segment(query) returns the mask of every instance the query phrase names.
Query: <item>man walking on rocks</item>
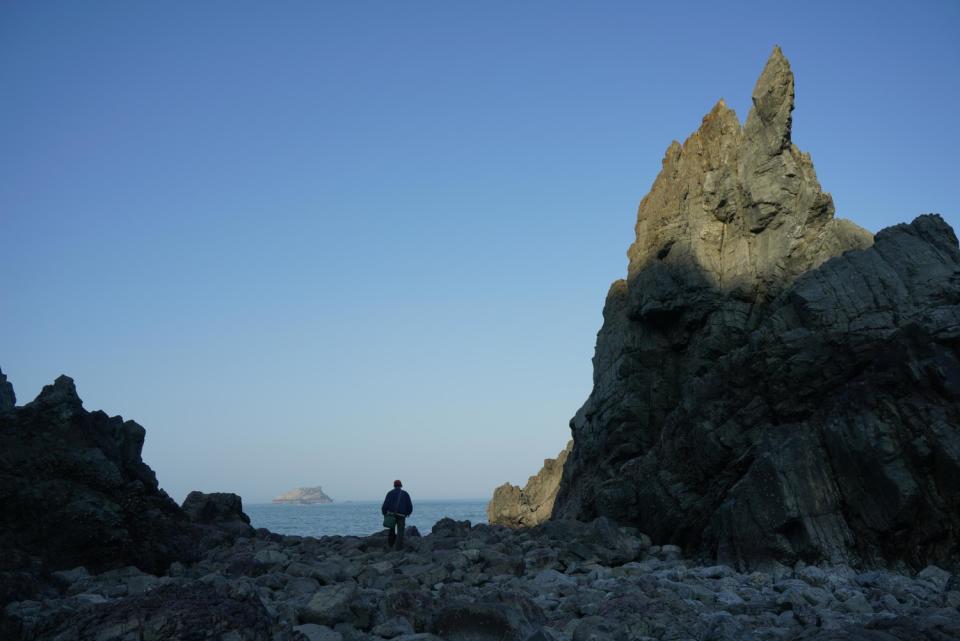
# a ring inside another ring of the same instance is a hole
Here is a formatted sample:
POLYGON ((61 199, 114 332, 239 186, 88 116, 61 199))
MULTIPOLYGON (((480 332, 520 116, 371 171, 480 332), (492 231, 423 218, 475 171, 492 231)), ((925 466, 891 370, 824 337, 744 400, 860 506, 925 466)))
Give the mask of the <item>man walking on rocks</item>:
POLYGON ((386 528, 389 524, 388 548, 402 549, 406 517, 412 513, 413 508, 411 499, 408 493, 402 489, 402 484, 400 480, 394 480, 394 489, 387 493, 382 506, 382 513, 385 517, 384 524, 386 528), (391 525, 389 516, 394 517, 391 525))

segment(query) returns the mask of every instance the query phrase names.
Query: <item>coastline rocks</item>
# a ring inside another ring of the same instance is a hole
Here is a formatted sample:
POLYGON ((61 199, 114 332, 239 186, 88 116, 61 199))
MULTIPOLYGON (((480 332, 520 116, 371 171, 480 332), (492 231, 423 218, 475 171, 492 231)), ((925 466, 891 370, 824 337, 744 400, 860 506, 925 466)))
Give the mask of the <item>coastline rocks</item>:
POLYGON ((532 527, 549 519, 552 514, 554 503, 559 487, 564 465, 573 445, 571 440, 555 459, 545 459, 543 467, 536 475, 530 477, 523 488, 506 483, 496 489, 492 498, 487 507, 487 518, 490 523, 513 527, 532 527))
POLYGON ((205 493, 198 491, 193 491, 186 498, 181 508, 194 524, 210 525, 238 536, 251 536, 255 533, 250 523, 250 518, 243 512, 241 496, 233 493, 205 493))
POLYGON ((252 594, 242 597, 229 596, 202 582, 169 583, 137 595, 118 598, 105 597, 96 593, 81 594, 63 602, 53 612, 34 619, 29 618, 29 606, 13 610, 20 614, 18 635, 3 638, 38 639, 96 639, 100 641, 162 641, 168 639, 195 639, 214 638, 235 641, 272 641, 270 616, 260 601, 252 594))
POLYGON ((146 430, 135 422, 84 410, 72 379, 62 375, 51 385, 45 386, 34 402, 0 413, 0 495, 4 507, 0 512, 0 546, 4 551, 4 571, 15 565, 26 571, 34 563, 33 574, 43 567, 62 569, 83 565, 94 571, 132 564, 153 572, 163 572, 172 560, 194 559, 197 555, 186 516, 158 485, 154 472, 140 458, 146 430))
POLYGON ((941 640, 955 637, 960 625, 960 584, 958 578, 943 568, 929 567, 916 574, 879 570, 863 571, 844 565, 776 567, 766 572, 742 573, 727 565, 704 566, 677 556, 675 546, 650 546, 647 536, 604 519, 589 523, 553 521, 536 528, 519 529, 452 521, 402 551, 388 550, 382 537, 281 537, 260 532, 254 537, 238 537, 210 548, 194 563, 174 563, 166 574, 150 575, 130 566, 97 574, 78 568, 58 573, 55 585, 43 600, 22 600, 6 605, 0 638, 16 641, 50 641, 67 638, 95 638, 104 641, 179 638, 207 638, 248 640, 401 641, 467 640, 573 641, 581 639, 753 639, 757 641, 791 641, 797 639, 941 640), (534 551, 543 560, 536 568, 525 562, 534 551), (268 565, 245 563, 254 557, 270 560, 268 565))
POLYGON ((320 485, 315 487, 310 487, 300 488, 287 492, 272 500, 272 503, 279 504, 300 504, 304 505, 311 504, 325 504, 334 503, 332 499, 324 493, 320 485))
POLYGON ((653 188, 640 204, 627 279, 615 282, 608 293, 594 359, 594 388, 571 422, 573 438, 551 518, 589 520, 602 515, 649 532, 655 543, 675 543, 688 552, 745 569, 803 562, 953 567, 960 559, 960 484, 960 253, 954 233, 937 215, 927 215, 872 235, 849 222, 835 219, 832 198, 820 189, 810 158, 791 143, 794 75, 777 47, 755 86, 752 109, 743 128, 721 100, 687 141, 670 145, 653 188))

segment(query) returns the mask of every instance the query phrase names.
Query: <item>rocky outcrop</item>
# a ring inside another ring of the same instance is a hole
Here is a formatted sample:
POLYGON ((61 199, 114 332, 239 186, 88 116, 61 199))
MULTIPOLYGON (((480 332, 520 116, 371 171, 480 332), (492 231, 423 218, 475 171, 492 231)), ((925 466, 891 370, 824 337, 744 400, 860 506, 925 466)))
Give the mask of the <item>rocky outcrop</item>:
POLYGON ((487 518, 490 523, 513 527, 530 527, 542 523, 550 518, 559 487, 564 465, 573 444, 571 440, 555 459, 545 459, 542 469, 535 475, 530 477, 523 488, 507 483, 497 487, 487 509, 487 518))
POLYGON ((0 369, 0 412, 11 410, 16 406, 16 398, 12 384, 7 379, 6 375, 0 369))
POLYGON ((203 525, 207 525, 242 536, 252 536, 254 533, 249 516, 243 512, 241 496, 233 493, 205 493, 198 491, 193 491, 186 498, 182 506, 184 512, 192 522, 203 525))
MULTIPOLYGON (((203 549, 240 535, 254 534, 236 495, 190 495, 188 516, 159 486, 153 470, 140 459, 146 431, 136 422, 85 410, 72 379, 61 375, 29 404, 0 411, 0 577, 0 604, 42 590, 50 571, 82 566, 97 572, 131 564, 149 572, 161 573, 174 561, 197 559, 203 549)), ((4 380, 0 390, 6 386, 5 398, 13 398, 12 388, 4 380)))
POLYGON ((300 488, 285 493, 271 501, 276 504, 326 504, 333 503, 333 499, 326 495, 323 491, 321 486, 300 488))
POLYGON ((661 172, 640 205, 627 279, 612 284, 596 346, 593 393, 571 422, 574 441, 554 508, 554 517, 589 519, 602 515, 643 528, 657 541, 679 542, 686 550, 748 568, 774 560, 861 563, 954 564, 959 557, 960 515, 960 263, 956 236, 938 216, 925 216, 872 236, 849 222, 835 219, 832 198, 820 189, 810 158, 791 143, 793 75, 779 48, 774 50, 753 92, 753 105, 744 127, 721 100, 689 139, 668 148, 661 172))
POLYGON ((72 379, 62 375, 51 385, 45 386, 35 401, 0 415, 0 535, 3 548, 25 558, 37 557, 54 569, 82 565, 99 570, 133 563, 151 571, 162 571, 172 561, 190 556, 190 539, 185 532, 187 519, 178 506, 159 488, 155 474, 140 458, 146 430, 135 422, 84 410, 72 379))

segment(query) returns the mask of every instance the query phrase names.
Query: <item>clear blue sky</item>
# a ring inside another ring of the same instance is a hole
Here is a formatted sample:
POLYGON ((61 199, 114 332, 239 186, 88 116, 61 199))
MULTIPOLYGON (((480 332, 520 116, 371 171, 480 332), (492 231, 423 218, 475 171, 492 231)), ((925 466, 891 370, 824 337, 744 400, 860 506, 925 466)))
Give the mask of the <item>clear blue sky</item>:
POLYGON ((933 210, 959 224, 960 2, 770 2, 747 3, 379 2, 3 2, 0 6, 0 250, 4 267, 0 310, 0 363, 24 404, 61 372, 74 377, 86 406, 137 420, 147 428, 145 457, 175 500, 193 489, 239 492, 247 501, 262 501, 293 487, 320 484, 336 499, 378 498, 400 476, 416 498, 485 497, 502 481, 523 482, 566 444, 569 419, 590 392, 592 349, 608 284, 624 274, 637 204, 652 182, 669 141, 686 137, 720 96, 744 119, 754 82, 774 44, 781 44, 796 73, 795 141, 813 157, 823 187, 833 193, 839 214, 874 230, 933 210))

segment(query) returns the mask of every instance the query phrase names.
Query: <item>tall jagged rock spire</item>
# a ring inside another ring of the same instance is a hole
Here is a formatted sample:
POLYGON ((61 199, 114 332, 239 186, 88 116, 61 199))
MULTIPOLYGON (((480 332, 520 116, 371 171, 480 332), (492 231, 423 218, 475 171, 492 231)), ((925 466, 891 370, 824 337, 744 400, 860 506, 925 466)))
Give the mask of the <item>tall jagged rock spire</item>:
POLYGON ((924 217, 876 236, 835 216, 832 198, 820 188, 810 157, 791 143, 794 78, 783 52, 775 47, 753 91, 753 106, 743 128, 731 110, 719 102, 687 140, 668 147, 661 172, 639 206, 627 277, 610 287, 596 344, 593 391, 571 422, 574 444, 566 463, 551 517, 589 519, 603 515, 641 528, 659 542, 677 542, 725 562, 746 566, 767 561, 906 562, 914 566, 960 557, 960 490, 954 480, 960 467, 960 386, 960 363, 954 345, 960 314, 951 303, 960 297, 960 257, 955 236, 939 217, 924 217))
POLYGON ((746 138, 762 148, 770 156, 774 156, 791 146, 792 112, 794 108, 794 77, 788 61, 779 46, 775 46, 753 90, 752 99, 753 105, 749 113, 744 129, 746 138))
POLYGON ((640 315, 671 313, 681 307, 685 297, 699 300, 702 289, 719 290, 751 303, 767 301, 788 286, 796 277, 846 249, 868 247, 873 235, 850 222, 834 219, 833 199, 820 188, 810 157, 791 143, 794 80, 789 64, 779 47, 775 47, 752 92, 754 105, 743 128, 736 115, 721 99, 703 119, 700 128, 681 144, 673 142, 667 150, 661 171, 637 210, 636 239, 628 251, 628 281, 638 280, 633 290, 634 312, 640 315))

